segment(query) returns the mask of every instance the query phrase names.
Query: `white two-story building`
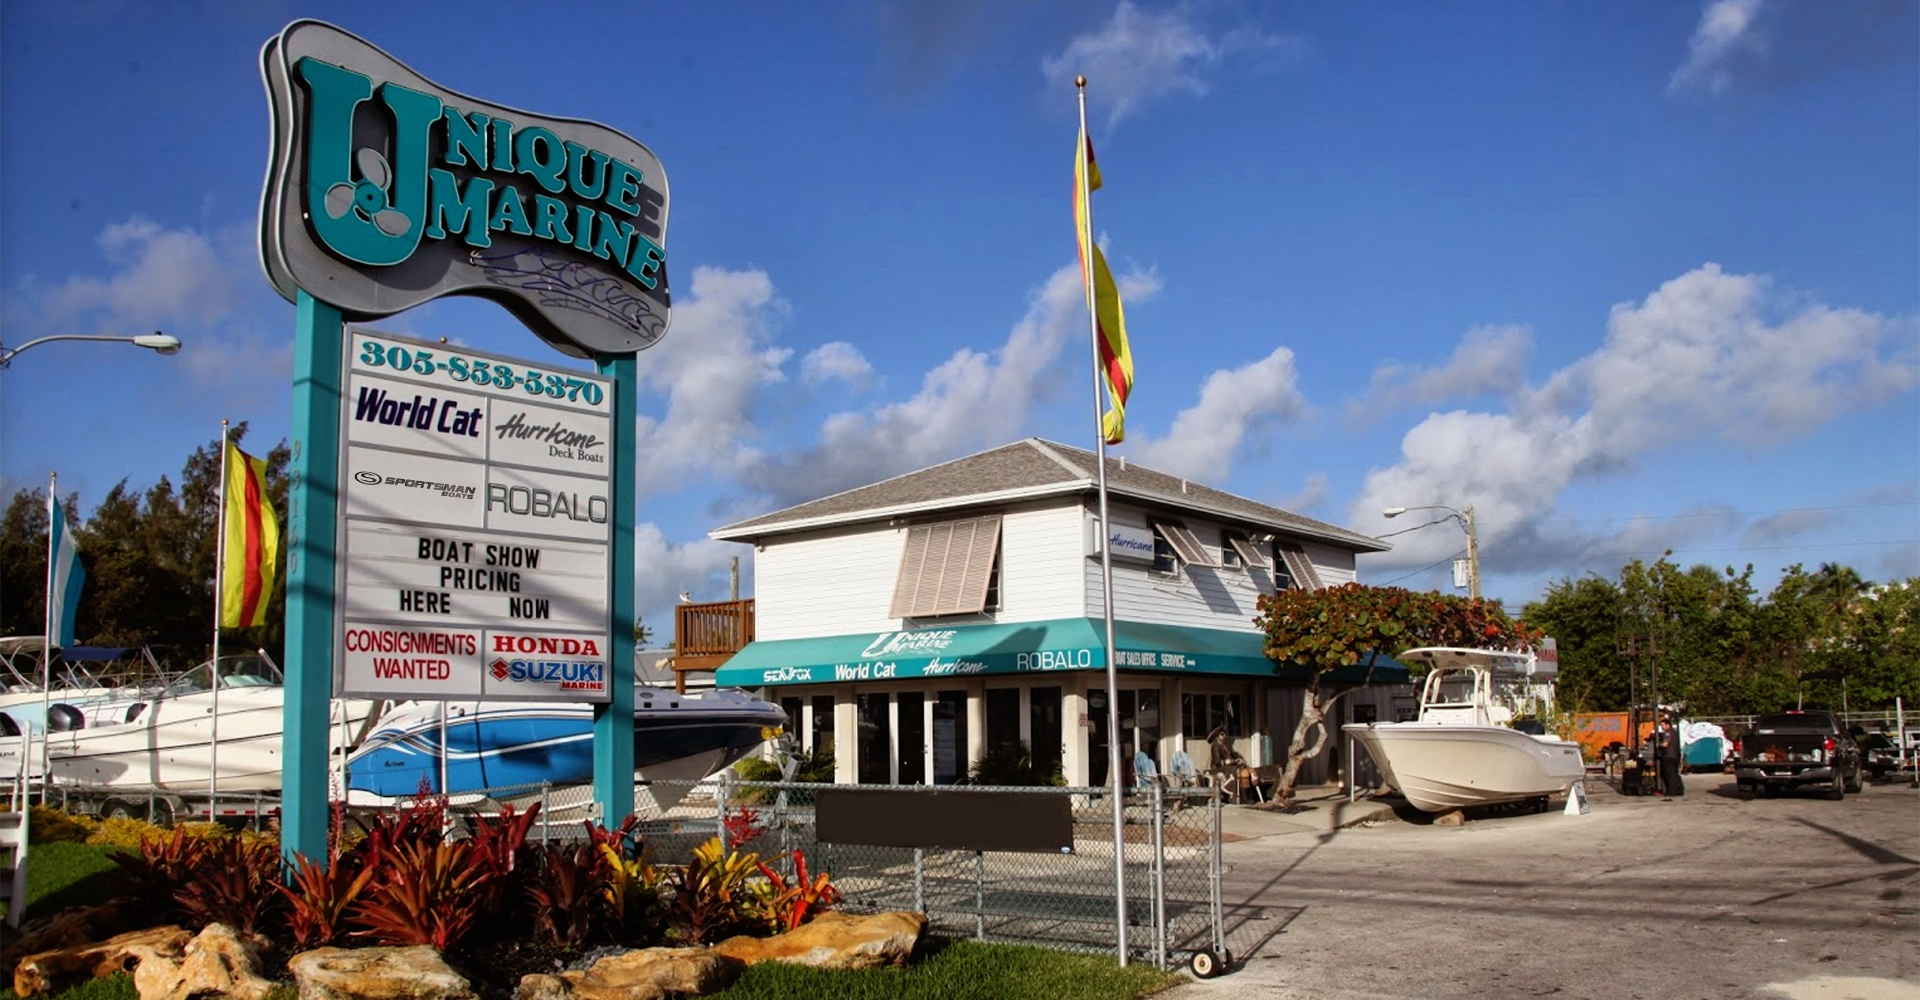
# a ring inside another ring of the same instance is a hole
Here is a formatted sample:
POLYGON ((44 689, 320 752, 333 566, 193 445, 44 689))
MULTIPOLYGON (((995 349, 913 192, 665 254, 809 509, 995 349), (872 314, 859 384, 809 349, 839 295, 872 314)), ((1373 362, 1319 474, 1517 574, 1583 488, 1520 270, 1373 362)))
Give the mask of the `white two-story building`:
MULTIPOLYGON (((1029 439, 714 530, 711 537, 754 545, 754 639, 718 667, 716 683, 762 690, 786 708, 792 730, 806 749, 833 747, 837 781, 882 784, 954 783, 991 748, 1019 741, 1042 770, 1057 766, 1069 785, 1103 785, 1109 778, 1101 544, 1111 546, 1119 732, 1125 762, 1142 747, 1165 769, 1178 748, 1205 769, 1208 734, 1222 728, 1251 766, 1270 762, 1293 734, 1304 670, 1270 662, 1255 622, 1257 597, 1283 588, 1332 586, 1354 580, 1356 554, 1389 547, 1373 538, 1110 457, 1107 472, 1111 526, 1100 525, 1095 454, 1089 450, 1029 439)), ((1348 699, 1385 719, 1405 669, 1395 665, 1331 679, 1373 685, 1348 699)))

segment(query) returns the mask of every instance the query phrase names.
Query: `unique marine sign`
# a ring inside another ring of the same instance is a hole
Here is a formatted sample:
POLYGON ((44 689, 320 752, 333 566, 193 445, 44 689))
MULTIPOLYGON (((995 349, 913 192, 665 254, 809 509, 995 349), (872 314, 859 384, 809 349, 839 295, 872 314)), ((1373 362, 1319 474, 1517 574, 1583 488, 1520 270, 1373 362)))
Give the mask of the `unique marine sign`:
POLYGON ((265 44, 261 63, 273 115, 272 152, 263 197, 260 242, 263 266, 276 289, 291 301, 301 288, 357 320, 385 316, 449 294, 479 295, 499 301, 551 345, 572 356, 630 353, 653 345, 667 330, 670 302, 666 280, 667 181, 660 162, 647 148, 618 131, 590 122, 536 115, 481 101, 436 86, 378 48, 332 25, 302 19, 265 44))

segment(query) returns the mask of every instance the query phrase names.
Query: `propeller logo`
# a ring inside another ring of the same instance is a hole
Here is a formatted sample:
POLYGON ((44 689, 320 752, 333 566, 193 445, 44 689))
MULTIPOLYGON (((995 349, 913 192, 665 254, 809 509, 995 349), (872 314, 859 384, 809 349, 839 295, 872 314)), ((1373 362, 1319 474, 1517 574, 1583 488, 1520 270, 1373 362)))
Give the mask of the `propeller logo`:
POLYGON ((324 201, 326 211, 331 218, 338 219, 351 211, 362 220, 372 223, 389 236, 404 236, 413 224, 407 214, 392 207, 389 190, 392 178, 392 171, 385 157, 371 147, 361 147, 356 151, 354 161, 359 180, 355 183, 338 182, 327 190, 324 201))

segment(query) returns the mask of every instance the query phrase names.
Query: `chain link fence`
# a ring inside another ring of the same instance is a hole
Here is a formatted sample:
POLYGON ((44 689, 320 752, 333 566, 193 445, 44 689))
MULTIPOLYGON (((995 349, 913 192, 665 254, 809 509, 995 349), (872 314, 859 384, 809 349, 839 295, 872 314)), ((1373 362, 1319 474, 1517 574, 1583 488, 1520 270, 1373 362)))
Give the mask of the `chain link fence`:
MULTIPOLYGON (((885 791, 913 795, 976 796, 983 812, 1001 794, 1063 800, 1071 819, 1071 846, 1051 852, 960 849, 935 845, 910 848, 824 841, 817 835, 821 792, 862 787, 790 782, 747 782, 725 773, 702 782, 651 781, 635 785, 636 834, 654 865, 686 865, 697 845, 718 836, 727 847, 756 852, 769 865, 791 876, 795 851, 803 852, 810 874, 827 873, 843 896, 839 909, 859 913, 907 910, 926 914, 931 929, 940 935, 1095 953, 1115 953, 1119 945, 1113 790, 1089 787, 954 787, 888 786, 885 791)), ((1168 969, 1202 951, 1214 957, 1225 953, 1221 895, 1221 800, 1211 788, 1168 789, 1155 785, 1126 792, 1120 829, 1126 892, 1126 940, 1129 956, 1168 969)), ((542 807, 529 839, 553 841, 584 837, 584 821, 618 825, 596 815, 590 786, 515 786, 457 798, 450 804, 457 816, 492 816, 504 805, 542 807)))

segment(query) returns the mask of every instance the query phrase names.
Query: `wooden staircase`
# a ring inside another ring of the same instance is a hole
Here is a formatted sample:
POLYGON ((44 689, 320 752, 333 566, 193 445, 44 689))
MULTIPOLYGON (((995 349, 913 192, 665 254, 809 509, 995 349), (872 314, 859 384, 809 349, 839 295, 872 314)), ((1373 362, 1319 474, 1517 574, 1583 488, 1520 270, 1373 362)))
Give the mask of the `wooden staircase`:
POLYGON ((26 886, 28 843, 28 813, 24 810, 0 812, 0 902, 4 902, 6 910, 5 923, 16 928, 20 926, 26 906, 26 886))

